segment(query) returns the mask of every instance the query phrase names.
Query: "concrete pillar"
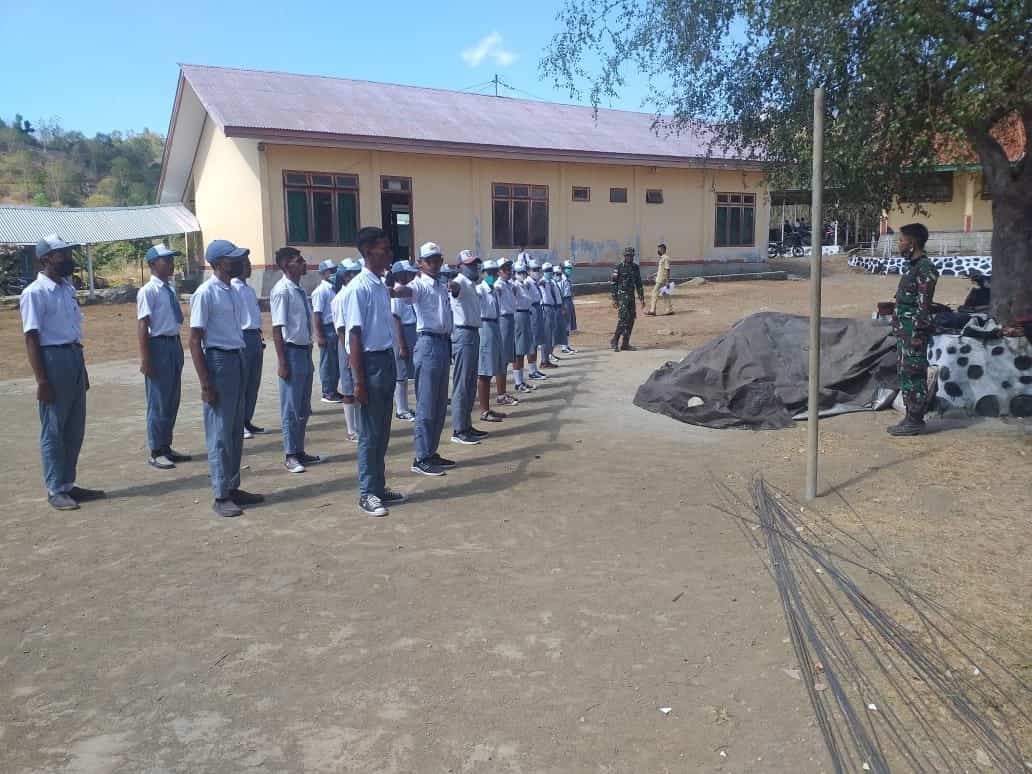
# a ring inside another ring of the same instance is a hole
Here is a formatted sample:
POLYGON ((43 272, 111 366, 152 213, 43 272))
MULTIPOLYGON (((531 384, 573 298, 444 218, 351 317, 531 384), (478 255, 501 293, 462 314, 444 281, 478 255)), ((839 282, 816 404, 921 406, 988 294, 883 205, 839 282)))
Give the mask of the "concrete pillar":
POLYGON ((963 231, 967 233, 971 232, 973 228, 973 219, 975 195, 975 176, 970 173, 964 173, 965 182, 964 217, 963 231))

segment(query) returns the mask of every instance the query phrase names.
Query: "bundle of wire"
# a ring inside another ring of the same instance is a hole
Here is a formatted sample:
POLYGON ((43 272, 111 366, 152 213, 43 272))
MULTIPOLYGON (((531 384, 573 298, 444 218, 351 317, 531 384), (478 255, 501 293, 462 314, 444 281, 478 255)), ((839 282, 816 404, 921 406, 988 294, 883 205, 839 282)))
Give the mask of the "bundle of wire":
POLYGON ((1018 739, 1032 739, 1032 686, 1008 664, 1028 664, 1031 660, 1009 643, 918 591, 882 560, 883 552, 869 529, 861 540, 813 509, 804 510, 759 477, 751 483, 751 503, 743 500, 722 482, 716 482, 726 502, 716 508, 733 517, 753 544, 766 554, 767 568, 775 581, 803 681, 836 772, 909 770, 919 772, 967 771, 990 766, 1002 772, 1032 771, 1018 739), (871 598, 883 592, 896 597, 901 614, 913 617, 913 631, 871 598), (870 583, 866 594, 844 568, 870 583))

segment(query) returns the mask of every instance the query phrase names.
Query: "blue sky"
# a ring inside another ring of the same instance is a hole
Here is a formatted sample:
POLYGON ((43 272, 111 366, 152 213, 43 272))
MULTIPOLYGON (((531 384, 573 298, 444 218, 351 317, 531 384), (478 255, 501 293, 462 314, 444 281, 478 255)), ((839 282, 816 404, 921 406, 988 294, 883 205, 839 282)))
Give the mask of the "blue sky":
MULTIPOLYGON (((568 95, 539 79, 538 64, 543 50, 558 27, 555 17, 562 0, 523 0, 516 4, 475 2, 363 2, 308 0, 272 3, 267 0, 178 0, 168 2, 53 0, 43 3, 0 0, 4 30, 21 30, 27 45, 22 47, 12 40, 0 88, 0 115, 9 120, 18 111, 31 121, 59 116, 62 126, 91 135, 98 131, 151 129, 166 132, 180 62, 339 76, 460 90, 491 79, 496 71, 507 83, 539 98, 570 102, 568 95), (13 61, 17 49, 22 61, 13 61)), ((632 83, 613 107, 640 110, 646 86, 632 83)))

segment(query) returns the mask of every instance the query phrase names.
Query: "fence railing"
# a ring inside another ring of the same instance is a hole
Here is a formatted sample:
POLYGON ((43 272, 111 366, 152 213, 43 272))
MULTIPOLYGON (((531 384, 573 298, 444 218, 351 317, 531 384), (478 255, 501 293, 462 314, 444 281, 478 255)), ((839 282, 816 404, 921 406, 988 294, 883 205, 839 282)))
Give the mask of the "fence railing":
MULTIPOLYGON (((931 232, 925 251, 931 255, 991 255, 991 231, 974 231, 972 232, 931 232)), ((876 247, 871 253, 887 258, 898 253, 897 240, 898 234, 887 234, 880 237, 876 247)))

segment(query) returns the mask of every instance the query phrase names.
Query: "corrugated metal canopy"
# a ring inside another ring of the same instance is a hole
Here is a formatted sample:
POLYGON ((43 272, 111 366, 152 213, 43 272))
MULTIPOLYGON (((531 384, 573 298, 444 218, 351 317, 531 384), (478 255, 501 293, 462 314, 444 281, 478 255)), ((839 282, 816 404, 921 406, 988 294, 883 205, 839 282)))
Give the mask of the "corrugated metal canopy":
POLYGON ((130 207, 64 208, 0 205, 0 244, 34 245, 41 238, 56 233, 67 241, 90 244, 172 235, 200 231, 200 226, 195 216, 181 203, 130 207))

